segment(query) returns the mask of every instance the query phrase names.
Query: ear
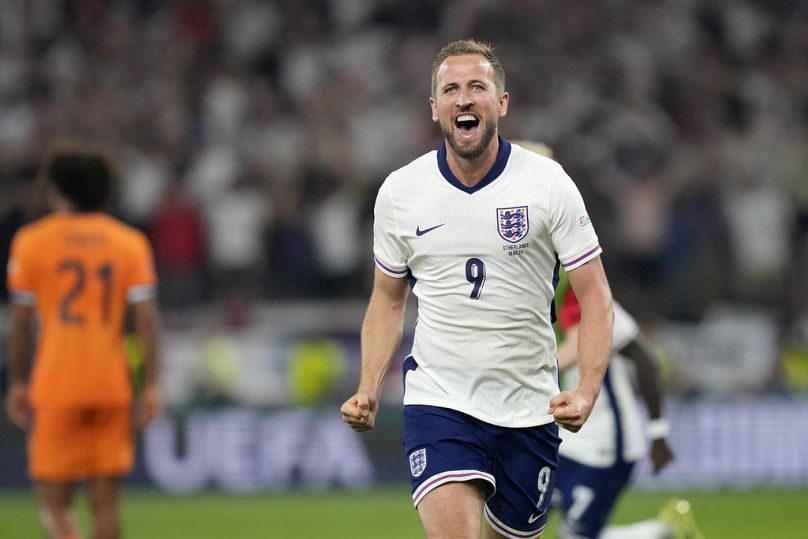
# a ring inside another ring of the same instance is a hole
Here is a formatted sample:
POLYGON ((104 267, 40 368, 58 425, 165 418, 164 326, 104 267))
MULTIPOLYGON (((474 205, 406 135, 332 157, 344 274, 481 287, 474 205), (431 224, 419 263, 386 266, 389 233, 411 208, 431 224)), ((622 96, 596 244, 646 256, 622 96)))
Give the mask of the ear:
POLYGON ((429 97, 429 101, 432 114, 432 121, 436 123, 439 122, 439 118, 437 110, 437 105, 436 101, 433 97, 429 97))
POLYGON ((499 117, 503 117, 507 115, 509 99, 509 92, 503 92, 499 99, 499 109, 498 111, 499 117))

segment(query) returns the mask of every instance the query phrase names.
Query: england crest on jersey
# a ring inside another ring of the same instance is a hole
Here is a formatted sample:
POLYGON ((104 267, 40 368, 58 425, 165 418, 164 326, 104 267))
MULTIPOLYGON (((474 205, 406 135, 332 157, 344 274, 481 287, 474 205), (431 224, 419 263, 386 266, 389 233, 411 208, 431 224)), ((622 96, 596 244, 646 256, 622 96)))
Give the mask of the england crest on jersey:
POLYGON ((422 448, 413 452, 409 456, 409 461, 412 477, 418 477, 424 472, 427 463, 426 448, 422 448))
POLYGON ((504 239, 512 243, 520 242, 527 234, 529 226, 528 217, 528 206, 516 206, 518 207, 501 208, 497 208, 498 230, 500 236, 504 239))

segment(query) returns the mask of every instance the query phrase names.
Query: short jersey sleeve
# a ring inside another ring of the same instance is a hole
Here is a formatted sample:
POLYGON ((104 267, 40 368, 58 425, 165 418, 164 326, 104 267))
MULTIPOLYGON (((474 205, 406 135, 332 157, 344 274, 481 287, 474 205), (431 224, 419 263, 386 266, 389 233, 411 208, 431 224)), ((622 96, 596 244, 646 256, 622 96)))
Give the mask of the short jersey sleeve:
POLYGON ((602 251, 596 234, 585 207, 583 199, 573 181, 559 168, 550 189, 550 209, 551 217, 550 232, 554 248, 563 267, 567 271, 574 269, 599 255, 602 251))
POLYGON ((30 236, 22 229, 14 236, 11 246, 7 270, 7 285, 13 302, 32 306, 35 302, 35 293, 38 275, 36 251, 33 247, 30 236))
POLYGON ((152 251, 147 238, 138 232, 133 239, 132 244, 132 255, 130 259, 131 263, 129 269, 126 285, 127 302, 134 303, 155 297, 157 280, 152 251))
POLYGON ((400 278, 407 276, 409 272, 407 265, 408 255, 407 248, 399 233, 396 217, 396 210, 392 195, 389 179, 382 184, 377 194, 374 211, 374 258, 376 267, 381 271, 391 277, 400 278))

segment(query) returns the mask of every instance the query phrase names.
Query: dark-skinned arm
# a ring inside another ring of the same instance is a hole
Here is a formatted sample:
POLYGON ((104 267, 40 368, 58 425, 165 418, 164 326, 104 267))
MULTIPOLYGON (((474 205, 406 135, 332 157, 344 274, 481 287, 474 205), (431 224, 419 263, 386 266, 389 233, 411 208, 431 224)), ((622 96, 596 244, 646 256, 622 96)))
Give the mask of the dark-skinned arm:
POLYGON ((674 457, 673 453, 667 442, 667 427, 662 416, 661 403, 662 393, 656 366, 656 355, 650 342, 643 335, 639 334, 620 351, 622 355, 632 361, 636 369, 640 395, 644 402, 650 419, 650 425, 655 425, 659 431, 650 430, 649 434, 651 438, 651 458, 654 472, 658 474, 674 457))
POLYGON ((30 354, 32 346, 34 307, 17 303, 10 303, 10 322, 8 338, 9 382, 6 403, 6 410, 9 418, 13 424, 22 429, 27 428, 30 418, 30 407, 27 395, 27 377, 30 361, 30 354))
POLYGON ((138 426, 143 427, 152 422, 159 414, 161 410, 161 401, 158 380, 157 352, 159 328, 159 314, 156 299, 145 299, 130 305, 135 335, 142 348, 144 356, 143 368, 144 382, 143 387, 138 399, 136 415, 138 426))

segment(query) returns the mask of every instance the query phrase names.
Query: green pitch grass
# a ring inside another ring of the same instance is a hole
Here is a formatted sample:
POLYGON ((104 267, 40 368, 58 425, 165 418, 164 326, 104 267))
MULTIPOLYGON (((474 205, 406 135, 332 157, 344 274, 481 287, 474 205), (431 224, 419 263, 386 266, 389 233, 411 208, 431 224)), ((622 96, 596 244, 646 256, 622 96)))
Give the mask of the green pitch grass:
MULTIPOLYGON (((407 485, 364 492, 290 493, 271 495, 229 495, 215 493, 187 496, 173 496, 146 490, 130 490, 124 495, 123 510, 125 537, 131 539, 404 539, 423 537, 416 511, 411 507, 407 485)), ((707 539, 757 539, 769 537, 780 539, 798 539, 806 537, 808 525, 808 488, 789 490, 716 491, 685 493, 657 493, 631 492, 620 501, 613 522, 624 523, 653 517, 665 500, 672 496, 684 497, 691 502, 698 523, 707 539)), ((42 537, 32 495, 25 492, 2 492, 0 496, 0 536, 16 539, 34 539, 42 537)), ((87 512, 84 496, 79 496, 79 519, 86 528, 87 512)), ((553 519, 543 539, 555 539, 553 519)))

